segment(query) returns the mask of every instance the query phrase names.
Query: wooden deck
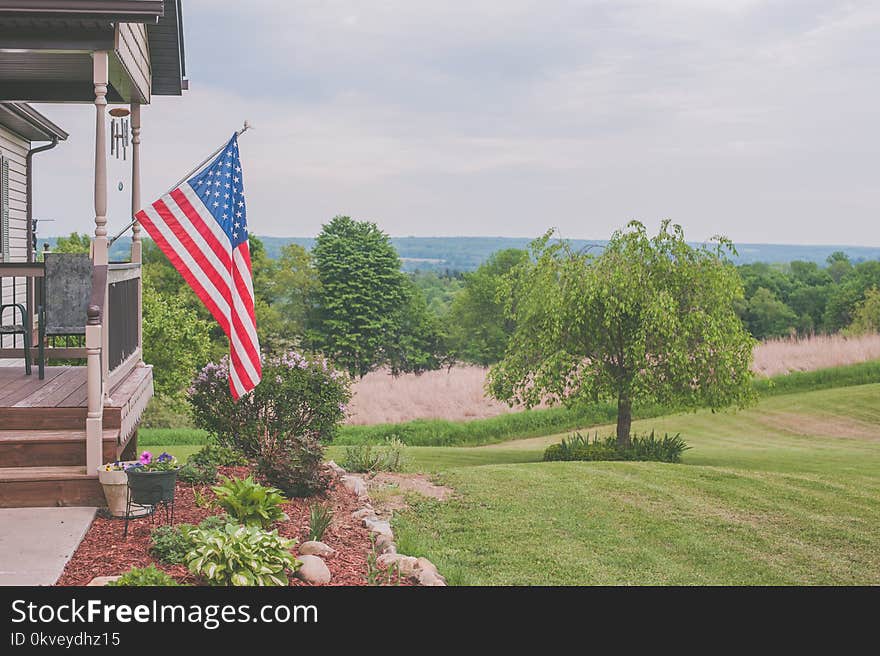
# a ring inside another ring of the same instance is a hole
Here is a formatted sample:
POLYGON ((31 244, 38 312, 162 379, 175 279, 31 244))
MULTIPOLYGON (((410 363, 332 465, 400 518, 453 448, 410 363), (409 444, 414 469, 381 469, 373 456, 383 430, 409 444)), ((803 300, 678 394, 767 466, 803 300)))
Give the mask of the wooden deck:
MULTIPOLYGON (((87 412, 86 368, 73 366, 47 367, 44 380, 39 380, 35 366, 31 376, 25 375, 23 367, 0 366, 0 507, 74 505, 103 505, 103 494, 94 472, 85 472, 86 441, 85 424, 87 412)), ((103 457, 105 462, 118 459, 136 447, 136 429, 142 413, 152 394, 152 368, 148 366, 135 367, 112 389, 105 403, 103 419, 103 457)))

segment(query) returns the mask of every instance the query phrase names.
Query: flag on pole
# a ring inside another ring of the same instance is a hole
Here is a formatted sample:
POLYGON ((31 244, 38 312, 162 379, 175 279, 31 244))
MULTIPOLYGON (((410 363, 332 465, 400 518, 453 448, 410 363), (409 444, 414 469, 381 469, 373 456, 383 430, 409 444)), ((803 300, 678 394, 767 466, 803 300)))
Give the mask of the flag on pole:
POLYGON ((252 270, 249 248, 243 180, 236 133, 213 161, 153 203, 138 212, 135 217, 209 310, 229 339, 230 353, 229 379, 231 392, 235 400, 252 390, 261 380, 261 362, 256 328, 252 270))

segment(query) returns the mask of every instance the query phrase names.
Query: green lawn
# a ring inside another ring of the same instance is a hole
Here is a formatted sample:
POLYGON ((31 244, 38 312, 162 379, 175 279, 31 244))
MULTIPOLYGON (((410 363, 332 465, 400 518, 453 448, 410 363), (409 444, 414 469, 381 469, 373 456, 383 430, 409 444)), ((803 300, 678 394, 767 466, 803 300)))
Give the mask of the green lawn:
POLYGON ((402 551, 431 558, 454 584, 880 584, 880 384, 769 398, 755 408, 739 413, 677 415, 638 423, 637 429, 680 430, 692 447, 680 465, 649 463, 538 463, 542 448, 559 436, 467 449, 412 449, 414 468, 441 472, 440 479, 457 490, 457 499, 443 503, 413 499, 413 508, 397 516, 394 523, 402 551))
MULTIPOLYGON (((674 415, 636 422, 635 429, 680 432, 692 448, 679 465, 652 463, 540 463, 544 446, 560 439, 560 435, 511 441, 481 447, 409 447, 409 470, 433 473, 458 492, 452 501, 440 502, 411 498, 412 508, 393 518, 401 552, 430 558, 454 584, 880 584, 880 383, 769 397, 747 411, 674 415)), ((186 458, 199 446, 152 446, 186 458)), ((341 460, 345 447, 331 447, 327 456, 341 460)), ((607 434, 612 427, 599 427, 600 434, 607 434)))

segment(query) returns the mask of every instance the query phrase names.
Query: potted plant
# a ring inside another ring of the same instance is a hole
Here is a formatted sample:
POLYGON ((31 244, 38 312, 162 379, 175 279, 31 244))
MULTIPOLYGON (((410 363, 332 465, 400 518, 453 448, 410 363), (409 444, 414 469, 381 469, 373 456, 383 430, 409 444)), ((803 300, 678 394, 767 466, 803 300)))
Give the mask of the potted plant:
POLYGON ((104 465, 98 469, 98 477, 103 489, 108 508, 111 515, 118 517, 124 517, 126 510, 128 480, 125 468, 134 463, 130 461, 116 461, 104 465))
POLYGON ((138 460, 125 468, 131 495, 131 501, 136 504, 154 506, 159 503, 173 501, 177 475, 179 468, 177 459, 173 456, 164 452, 155 458, 149 451, 144 451, 138 460))

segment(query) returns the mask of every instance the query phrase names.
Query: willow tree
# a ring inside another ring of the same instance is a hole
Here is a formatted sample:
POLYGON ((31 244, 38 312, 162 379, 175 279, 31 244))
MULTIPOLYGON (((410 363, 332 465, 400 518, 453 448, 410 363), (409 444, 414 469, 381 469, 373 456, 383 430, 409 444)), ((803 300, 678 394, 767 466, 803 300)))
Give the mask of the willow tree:
POLYGON ((566 241, 551 240, 552 232, 532 244, 532 259, 512 272, 506 285, 506 312, 517 326, 501 362, 491 370, 489 388, 495 398, 531 407, 543 402, 573 404, 603 400, 617 401, 617 442, 624 447, 630 443, 633 403, 652 402, 682 408, 742 406, 753 400, 750 366, 754 342, 735 313, 734 300, 743 297, 742 282, 727 254, 735 251, 730 241, 718 237, 709 245, 694 247, 686 243, 681 227, 665 221, 656 237, 649 237, 643 224, 633 220, 625 230, 615 232, 607 246, 574 251, 566 241))

